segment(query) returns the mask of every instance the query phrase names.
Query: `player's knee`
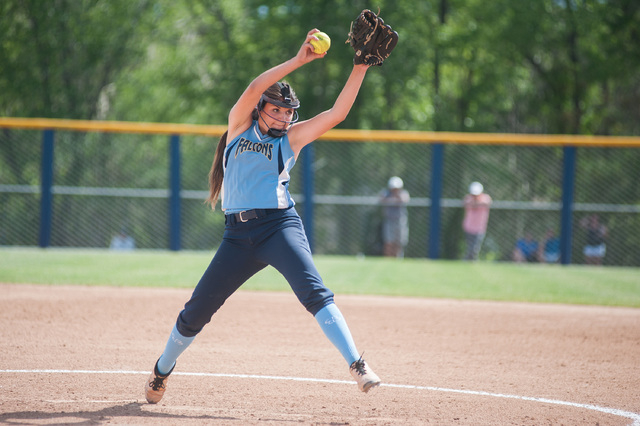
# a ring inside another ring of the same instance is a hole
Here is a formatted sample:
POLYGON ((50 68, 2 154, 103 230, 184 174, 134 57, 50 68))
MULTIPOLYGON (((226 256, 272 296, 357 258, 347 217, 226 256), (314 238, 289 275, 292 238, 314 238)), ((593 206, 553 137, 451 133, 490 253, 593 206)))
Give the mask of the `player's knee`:
POLYGON ((310 313, 314 316, 323 308, 328 305, 334 303, 333 293, 329 292, 331 294, 324 294, 321 298, 303 303, 304 306, 307 310, 310 313))

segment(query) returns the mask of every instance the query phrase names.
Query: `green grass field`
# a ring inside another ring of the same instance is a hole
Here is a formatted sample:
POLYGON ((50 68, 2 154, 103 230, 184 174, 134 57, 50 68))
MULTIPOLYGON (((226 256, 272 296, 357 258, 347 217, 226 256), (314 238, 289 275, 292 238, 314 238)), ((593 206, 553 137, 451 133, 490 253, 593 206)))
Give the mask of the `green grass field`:
MULTIPOLYGON (((337 294, 364 294, 432 298, 445 298, 617 306, 640 307, 640 269, 634 268, 547 265, 537 264, 526 265, 490 262, 435 261, 426 259, 406 259, 402 260, 373 257, 363 259, 341 256, 316 256, 316 262, 326 284, 337 294)), ((73 249, 0 248, 0 283, 11 283, 169 287, 192 288, 211 261, 212 253, 184 251, 179 252, 159 251, 114 252, 106 250, 73 249)), ((266 268, 245 284, 242 289, 272 291, 289 291, 288 283, 272 268, 266 268)))

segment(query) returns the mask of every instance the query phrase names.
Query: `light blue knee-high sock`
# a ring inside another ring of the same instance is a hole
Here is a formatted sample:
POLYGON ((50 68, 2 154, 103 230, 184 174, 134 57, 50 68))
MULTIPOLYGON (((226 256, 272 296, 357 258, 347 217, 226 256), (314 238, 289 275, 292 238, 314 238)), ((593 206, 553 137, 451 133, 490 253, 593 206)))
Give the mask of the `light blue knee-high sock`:
POLYGON ((182 353, 191 343, 194 340, 195 336, 189 337, 182 336, 178 331, 176 326, 174 325, 164 351, 158 361, 158 371, 163 375, 169 373, 174 366, 177 359, 182 353))
POLYGON ((315 318, 327 337, 340 352, 349 365, 358 360, 360 357, 347 324, 338 307, 334 304, 329 304, 321 309, 315 316, 315 318))

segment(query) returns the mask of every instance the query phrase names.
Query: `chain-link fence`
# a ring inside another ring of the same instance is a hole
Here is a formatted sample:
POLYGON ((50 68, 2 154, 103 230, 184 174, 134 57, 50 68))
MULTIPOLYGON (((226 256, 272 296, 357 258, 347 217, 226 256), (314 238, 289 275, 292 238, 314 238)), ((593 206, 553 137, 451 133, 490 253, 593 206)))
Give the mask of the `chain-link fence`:
MULTIPOLYGON (((123 231, 134 238, 137 249, 169 249, 172 227, 179 227, 179 248, 190 250, 213 250, 220 244, 225 220, 218 208, 214 213, 203 201, 207 194, 207 176, 218 138, 193 134, 180 135, 180 209, 177 214, 171 210, 171 136, 163 134, 119 133, 58 130, 54 132, 49 245, 53 247, 109 247, 113 238, 123 231)), ((400 176, 412 199, 408 205, 409 238, 405 257, 429 257, 432 193, 433 145, 429 143, 355 142, 320 140, 304 150, 292 172, 290 188, 304 221, 312 224, 312 241, 315 254, 348 255, 382 255, 380 195, 391 176, 400 176), (313 178, 313 205, 305 205, 305 180, 313 178), (306 169, 302 164, 306 154, 312 159, 306 169)), ((487 231, 480 255, 481 260, 510 261, 516 241, 528 233, 540 242, 548 229, 560 234, 563 195, 564 149, 561 145, 536 146, 445 144, 442 165, 438 250, 438 258, 462 259, 466 244, 461 226, 464 212, 462 200, 471 181, 480 181, 493 200, 487 231)), ((571 263, 585 263, 583 249, 588 233, 581 225, 583 218, 596 213, 607 229, 605 265, 640 266, 640 149, 633 147, 576 147, 575 178, 570 240, 571 263)), ((0 128, 0 246, 42 246, 43 209, 42 178, 47 166, 42 129, 0 128)))

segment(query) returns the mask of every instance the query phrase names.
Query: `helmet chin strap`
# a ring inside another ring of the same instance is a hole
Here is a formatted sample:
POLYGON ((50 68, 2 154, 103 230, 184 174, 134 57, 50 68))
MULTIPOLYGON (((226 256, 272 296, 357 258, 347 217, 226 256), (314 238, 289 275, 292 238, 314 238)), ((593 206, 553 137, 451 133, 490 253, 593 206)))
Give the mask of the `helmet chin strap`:
POLYGON ((288 126, 283 129, 275 129, 270 127, 266 122, 262 116, 262 114, 259 114, 260 118, 267 128, 268 129, 267 134, 272 137, 281 137, 285 135, 288 131, 288 126))
POLYGON ((260 118, 267 128, 268 129, 267 134, 272 137, 281 137, 285 135, 288 131, 292 124, 298 120, 298 116, 297 111, 294 111, 295 115, 293 121, 286 121, 280 120, 269 115, 265 110, 259 109, 258 114, 260 118), (262 112, 274 120, 286 124, 285 129, 275 129, 270 127, 266 122, 262 116, 262 112))

